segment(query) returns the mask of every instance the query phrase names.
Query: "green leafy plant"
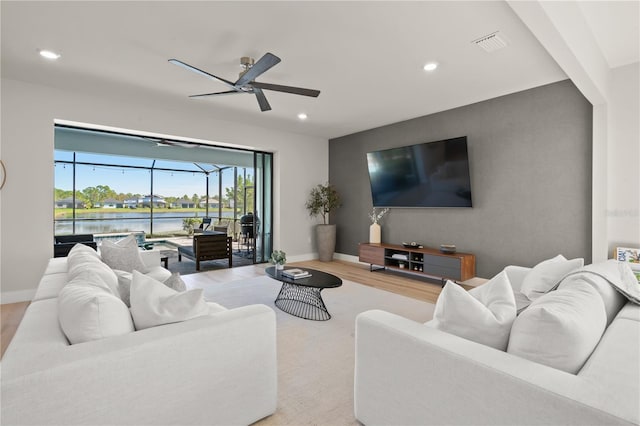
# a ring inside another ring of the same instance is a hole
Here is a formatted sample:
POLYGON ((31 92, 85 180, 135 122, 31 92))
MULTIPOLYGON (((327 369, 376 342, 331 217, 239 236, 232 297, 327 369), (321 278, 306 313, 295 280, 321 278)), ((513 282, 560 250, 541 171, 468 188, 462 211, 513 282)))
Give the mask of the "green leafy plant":
POLYGON ((201 221, 201 219, 197 218, 184 218, 183 221, 183 230, 187 231, 188 235, 192 235, 194 231, 194 228, 198 226, 198 225, 201 221))
POLYGON ((327 219, 330 212, 340 207, 340 197, 336 189, 328 183, 324 184, 325 185, 320 184, 313 188, 305 205, 311 216, 321 216, 324 224, 327 224, 327 219))
POLYGON ((284 251, 280 250, 274 250, 271 255, 271 262, 277 265, 284 265, 286 262, 286 254, 284 251))

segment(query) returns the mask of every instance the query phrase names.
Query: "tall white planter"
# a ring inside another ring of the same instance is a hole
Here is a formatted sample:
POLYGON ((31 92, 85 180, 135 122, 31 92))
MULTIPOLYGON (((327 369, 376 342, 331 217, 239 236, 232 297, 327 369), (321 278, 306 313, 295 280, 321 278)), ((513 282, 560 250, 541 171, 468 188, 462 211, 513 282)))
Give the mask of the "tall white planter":
POLYGON ((372 243, 381 243, 381 228, 379 224, 377 223, 372 223, 370 227, 369 242, 372 243))
POLYGON ((336 243, 336 225, 322 224, 316 225, 316 234, 319 257, 319 261, 327 262, 332 261, 336 243))

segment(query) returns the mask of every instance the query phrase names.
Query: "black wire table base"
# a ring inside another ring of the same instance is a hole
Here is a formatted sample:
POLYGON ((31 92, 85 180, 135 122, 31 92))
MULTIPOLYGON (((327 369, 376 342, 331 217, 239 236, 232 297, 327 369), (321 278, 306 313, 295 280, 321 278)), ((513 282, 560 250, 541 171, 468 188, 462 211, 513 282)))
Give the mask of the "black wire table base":
POLYGON ((321 297, 321 288, 302 286, 283 282, 281 289, 275 301, 275 305, 281 310, 292 315, 308 320, 323 321, 329 320, 331 317, 321 297))

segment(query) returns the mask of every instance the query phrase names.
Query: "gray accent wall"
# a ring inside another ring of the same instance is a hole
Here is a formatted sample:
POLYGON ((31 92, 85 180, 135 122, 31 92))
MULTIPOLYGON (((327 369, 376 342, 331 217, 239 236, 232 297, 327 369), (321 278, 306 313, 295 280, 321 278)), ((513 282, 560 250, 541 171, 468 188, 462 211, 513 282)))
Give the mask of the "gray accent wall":
POLYGON ((555 83, 462 107, 329 140, 329 180, 338 190, 343 200, 342 207, 332 214, 332 221, 338 228, 336 252, 358 256, 358 243, 368 241, 372 201, 366 159, 366 152, 463 136, 467 136, 470 166, 473 208, 392 208, 382 221, 382 241, 388 243, 417 242, 429 247, 437 247, 441 244, 455 244, 460 252, 476 254, 476 276, 490 278, 509 264, 532 266, 545 259, 561 254, 568 258, 583 257, 586 264, 591 262, 592 148, 592 106, 569 79, 555 83))

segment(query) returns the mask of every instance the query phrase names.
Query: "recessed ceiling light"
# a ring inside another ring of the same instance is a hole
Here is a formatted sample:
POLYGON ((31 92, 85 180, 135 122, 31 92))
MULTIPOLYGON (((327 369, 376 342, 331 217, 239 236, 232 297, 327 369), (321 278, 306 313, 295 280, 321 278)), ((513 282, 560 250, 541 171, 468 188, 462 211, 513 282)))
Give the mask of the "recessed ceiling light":
POLYGON ((426 71, 434 71, 438 66, 439 65, 435 62, 430 62, 432 63, 428 63, 422 68, 426 71))
POLYGON ((296 116, 301 120, 306 120, 308 116, 304 113, 301 113, 296 116))
POLYGON ((46 50, 40 50, 39 53, 42 57, 53 60, 60 58, 61 55, 52 51, 46 50))

